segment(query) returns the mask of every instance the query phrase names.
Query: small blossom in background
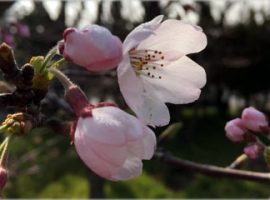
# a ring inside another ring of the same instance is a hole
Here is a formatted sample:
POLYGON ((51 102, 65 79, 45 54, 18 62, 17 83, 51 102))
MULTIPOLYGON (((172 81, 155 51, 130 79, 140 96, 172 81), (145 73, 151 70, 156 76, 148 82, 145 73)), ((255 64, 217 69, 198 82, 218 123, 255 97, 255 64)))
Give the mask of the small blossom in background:
POLYGON ((15 39, 13 34, 7 32, 3 32, 2 35, 2 40, 6 43, 13 48, 17 47, 16 46, 16 44, 15 39))
POLYGON ((206 37, 200 28, 179 20, 169 19, 161 23, 163 16, 158 16, 151 21, 143 24, 134 29, 127 37, 123 44, 123 59, 117 69, 119 86, 125 100, 128 105, 136 114, 138 118, 148 125, 157 126, 163 126, 168 124, 170 120, 170 115, 167 107, 165 103, 183 104, 192 102, 198 99, 202 88, 206 82, 206 75, 203 68, 186 56, 187 54, 199 52, 205 48, 207 43, 206 37))
POLYGON ((81 30, 78 30, 74 28, 69 28, 65 30, 64 35, 64 39, 58 43, 58 47, 59 53, 63 55, 66 59, 87 69, 91 71, 100 71, 109 70, 115 68, 118 64, 122 58, 122 44, 119 38, 111 34, 110 31, 103 27, 96 25, 91 25, 81 30))
POLYGON ((244 149, 244 153, 249 157, 247 158, 253 159, 257 159, 261 156, 263 155, 264 151, 264 146, 262 144, 258 143, 254 143, 250 145, 245 147, 244 149))
POLYGON ((30 35, 30 30, 28 26, 28 25, 20 23, 19 23, 15 26, 17 27, 17 31, 19 35, 20 36, 24 38, 30 37, 31 33, 30 35))
POLYGON ((260 157, 263 153, 265 148, 263 144, 260 142, 258 137, 255 137, 260 134, 267 135, 269 136, 269 129, 268 122, 267 118, 265 114, 252 107, 247 107, 249 108, 244 109, 242 113, 241 119, 239 118, 234 119, 226 123, 225 128, 226 135, 231 141, 236 142, 245 142, 248 144, 247 145, 244 149, 244 153, 251 159, 256 159, 260 157))
POLYGON ((268 121, 264 113, 263 113, 252 107, 250 107, 245 109, 244 109, 242 113, 242 118, 243 122, 248 129, 255 132, 264 132, 264 130, 267 130, 268 126, 268 121))
POLYGON ((8 178, 7 171, 3 166, 0 166, 0 192, 1 192, 6 184, 8 178))
POLYGON ((244 140, 244 137, 248 130, 247 129, 244 124, 242 120, 238 118, 232 120, 228 122, 227 122, 225 127, 226 135, 231 141, 236 142, 240 142, 244 140))

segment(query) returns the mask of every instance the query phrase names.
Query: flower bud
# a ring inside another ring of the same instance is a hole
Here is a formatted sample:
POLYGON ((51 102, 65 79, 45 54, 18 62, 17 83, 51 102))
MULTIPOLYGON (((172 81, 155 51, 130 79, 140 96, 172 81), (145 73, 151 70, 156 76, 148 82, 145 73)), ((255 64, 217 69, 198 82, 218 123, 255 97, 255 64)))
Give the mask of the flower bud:
POLYGON ((225 127, 226 135, 231 141, 236 142, 240 142, 244 140, 245 132, 246 134, 247 130, 244 125, 242 120, 238 118, 232 120, 228 122, 227 122, 225 127))
POLYGON ((87 117, 80 117, 75 125, 74 142, 77 151, 80 157, 91 170, 100 176, 109 180, 115 181, 132 179, 140 175, 142 171, 142 160, 147 160, 151 159, 154 153, 156 144, 156 137, 152 130, 150 129, 133 116, 114 106, 105 106, 103 107, 94 107, 91 111, 92 115, 87 117))
POLYGON ((103 27, 96 25, 92 25, 80 30, 73 28, 69 28, 65 30, 64 35, 64 41, 60 41, 58 44, 58 51, 68 60, 78 65, 82 66, 91 71, 102 71, 112 69, 116 67, 122 58, 122 44, 119 38, 111 34, 110 31, 103 27))
POLYGON ((253 159, 257 159, 263 154, 264 150, 264 146, 262 144, 258 143, 255 143, 251 145, 244 148, 244 153, 249 157, 247 158, 253 159))
POLYGON ((2 191, 2 190, 6 184, 8 178, 7 171, 6 169, 1 166, 0 167, 0 191, 2 191))
POLYGON ((264 113, 263 113, 252 107, 250 107, 245 109, 244 109, 242 113, 242 120, 245 126, 246 127, 250 130, 256 132, 264 132, 267 128, 268 130, 268 121, 264 113))

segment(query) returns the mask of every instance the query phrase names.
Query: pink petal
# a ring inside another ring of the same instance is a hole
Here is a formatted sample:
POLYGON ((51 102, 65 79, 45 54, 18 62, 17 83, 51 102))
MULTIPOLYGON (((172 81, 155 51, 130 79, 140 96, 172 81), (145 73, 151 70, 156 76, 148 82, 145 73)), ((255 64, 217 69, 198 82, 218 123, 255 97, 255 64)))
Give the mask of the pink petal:
POLYGON ((268 121, 266 117, 263 113, 252 107, 250 107, 245 109, 244 109, 242 113, 242 119, 246 127, 251 130, 257 132, 263 132, 263 131, 267 126, 268 128, 268 121))
POLYGON ((262 157, 262 155, 264 151, 264 147, 263 145, 258 143, 255 143, 251 145, 244 148, 244 153, 249 157, 247 158, 254 159, 258 159, 261 155, 262 157))
POLYGON ((227 122, 225 127, 226 135, 231 141, 236 142, 240 142, 244 140, 244 136, 248 130, 246 129, 244 124, 242 120, 238 118, 232 120, 228 122, 227 122))
POLYGON ((150 36, 138 45, 137 49, 149 49, 163 51, 176 51, 181 52, 184 54, 195 53, 200 51, 205 48, 207 43, 207 39, 204 33, 199 29, 192 25, 178 20, 170 19, 164 21, 155 31, 155 33, 150 36))

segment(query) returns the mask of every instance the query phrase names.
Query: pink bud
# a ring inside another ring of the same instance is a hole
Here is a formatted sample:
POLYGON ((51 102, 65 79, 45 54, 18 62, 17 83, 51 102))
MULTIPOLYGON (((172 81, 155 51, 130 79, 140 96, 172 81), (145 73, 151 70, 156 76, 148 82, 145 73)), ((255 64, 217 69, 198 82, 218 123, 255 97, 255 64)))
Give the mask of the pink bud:
POLYGON ((246 134, 247 130, 244 125, 242 120, 238 118, 232 120, 228 122, 227 122, 225 127, 226 135, 231 141, 236 142, 240 142, 244 140, 245 132, 246 134))
POLYGON ((257 159, 263 154, 264 150, 264 146, 262 144, 258 143, 255 143, 251 145, 244 148, 244 153, 251 159, 257 159))
POLYGON ((268 129, 268 122, 266 117, 263 113, 252 107, 251 107, 244 109, 242 113, 242 120, 246 127, 252 131, 257 132, 264 132, 264 130, 268 129))
POLYGON ((20 36, 25 38, 30 36, 30 31, 29 27, 25 24, 17 24, 17 26, 18 32, 20 36))
POLYGON ((69 28, 65 30, 64 35, 64 43, 59 43, 59 52, 63 54, 64 57, 74 63, 84 67, 91 71, 100 71, 112 69, 116 67, 122 58, 122 44, 119 38, 111 34, 110 31, 103 27, 96 25, 92 25, 80 30, 73 28, 69 28))
POLYGON ((140 175, 142 171, 142 159, 149 160, 153 156, 156 144, 156 139, 154 133, 148 127, 141 123, 138 119, 114 106, 93 108, 91 111, 92 115, 87 117, 80 117, 77 122, 74 137, 74 143, 77 151, 80 157, 89 168, 101 177, 114 181, 130 179, 140 175))
POLYGON ((6 184, 8 178, 7 175, 7 170, 1 166, 0 169, 0 191, 2 191, 2 190, 6 184))

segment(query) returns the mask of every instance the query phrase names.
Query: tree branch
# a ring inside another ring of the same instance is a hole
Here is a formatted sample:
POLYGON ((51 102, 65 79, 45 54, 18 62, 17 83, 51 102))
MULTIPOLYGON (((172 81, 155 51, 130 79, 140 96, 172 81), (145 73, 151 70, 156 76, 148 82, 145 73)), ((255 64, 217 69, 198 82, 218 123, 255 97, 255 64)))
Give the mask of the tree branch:
POLYGON ((214 166, 212 165, 200 164, 190 161, 184 160, 172 155, 169 153, 160 152, 156 152, 154 156, 156 158, 166 163, 176 167, 179 168, 183 169, 183 168, 189 171, 193 171, 199 173, 214 177, 223 177, 236 179, 240 179, 253 181, 258 182, 270 183, 270 173, 264 173, 233 169, 214 166))

